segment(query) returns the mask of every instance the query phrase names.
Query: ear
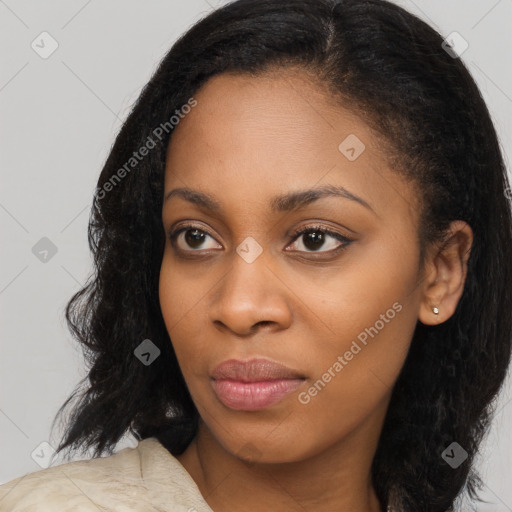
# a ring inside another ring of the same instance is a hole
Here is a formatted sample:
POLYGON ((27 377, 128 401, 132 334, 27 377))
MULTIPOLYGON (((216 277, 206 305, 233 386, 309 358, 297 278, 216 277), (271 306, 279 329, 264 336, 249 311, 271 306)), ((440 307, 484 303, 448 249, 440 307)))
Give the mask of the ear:
POLYGON ((422 297, 417 318, 424 324, 429 325, 436 325, 445 321, 453 315, 463 291, 467 273, 467 265, 473 241, 473 233, 469 225, 465 221, 458 220, 452 222, 449 227, 446 241, 439 247, 432 247, 425 263, 425 276, 422 285, 422 297), (433 307, 438 309, 438 314, 434 313, 433 307))

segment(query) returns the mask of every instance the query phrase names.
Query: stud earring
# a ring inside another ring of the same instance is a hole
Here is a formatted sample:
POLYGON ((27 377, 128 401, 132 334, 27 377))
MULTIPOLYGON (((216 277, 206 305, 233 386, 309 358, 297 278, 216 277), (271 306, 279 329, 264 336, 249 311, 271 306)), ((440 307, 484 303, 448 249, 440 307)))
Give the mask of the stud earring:
POLYGON ((432 309, 432 312, 437 315, 438 313, 439 315, 439 310, 438 308, 434 306, 432 309))

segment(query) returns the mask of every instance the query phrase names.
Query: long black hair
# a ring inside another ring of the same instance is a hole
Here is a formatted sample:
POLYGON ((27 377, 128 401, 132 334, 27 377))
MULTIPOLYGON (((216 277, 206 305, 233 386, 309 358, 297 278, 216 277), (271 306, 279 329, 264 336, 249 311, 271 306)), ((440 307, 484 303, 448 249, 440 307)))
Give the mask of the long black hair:
POLYGON ((453 317, 436 327, 417 324, 408 356, 394 388, 372 468, 373 483, 383 507, 391 500, 396 510, 440 512, 452 510, 457 497, 464 488, 475 499, 482 483, 473 467, 474 457, 488 427, 495 398, 505 378, 511 352, 512 306, 512 243, 511 210, 505 192, 509 188, 497 134, 479 90, 460 58, 455 58, 442 47, 443 37, 420 19, 386 0, 238 0, 212 12, 189 29, 172 47, 142 91, 120 131, 100 175, 91 213, 88 235, 96 266, 85 287, 72 297, 65 310, 70 329, 85 351, 90 372, 58 412, 56 419, 69 409, 67 428, 57 451, 94 448, 95 457, 113 450, 123 434, 130 433, 140 439, 155 436, 175 455, 182 453, 196 433, 199 415, 185 385, 159 306, 158 281, 165 241, 161 217, 166 152, 173 128, 200 87, 213 75, 226 72, 255 74, 294 65, 327 86, 333 98, 362 118, 380 139, 391 167, 417 185, 423 203, 419 233, 422 248, 441 238, 451 220, 467 221, 475 234, 464 291, 453 317), (162 353, 150 366, 143 365, 133 353, 144 339, 150 339, 162 353), (454 470, 440 455, 454 441, 468 453, 467 459, 454 470), (138 150, 144 146, 149 149, 142 158, 138 150))

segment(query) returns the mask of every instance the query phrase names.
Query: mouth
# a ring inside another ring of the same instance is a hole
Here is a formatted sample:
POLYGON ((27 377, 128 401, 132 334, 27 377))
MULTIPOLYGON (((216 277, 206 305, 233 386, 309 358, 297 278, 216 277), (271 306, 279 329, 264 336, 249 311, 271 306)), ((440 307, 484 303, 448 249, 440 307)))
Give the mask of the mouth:
POLYGON ((242 361, 230 359, 217 366, 211 376, 211 385, 219 400, 227 407, 238 410, 254 410, 263 409, 277 403, 294 391, 305 381, 305 376, 297 371, 267 359, 254 359, 247 361, 242 361))

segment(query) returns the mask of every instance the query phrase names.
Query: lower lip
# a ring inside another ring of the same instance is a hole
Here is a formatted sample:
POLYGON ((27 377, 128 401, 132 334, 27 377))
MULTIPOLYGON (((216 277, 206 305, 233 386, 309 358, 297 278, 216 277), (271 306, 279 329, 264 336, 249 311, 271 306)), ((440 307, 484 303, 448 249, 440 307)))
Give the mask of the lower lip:
POLYGON ((296 390, 302 383, 304 379, 283 379, 255 382, 245 382, 225 379, 211 381, 214 391, 221 402, 229 408, 243 410, 256 410, 265 408, 279 402, 286 396, 296 390))

